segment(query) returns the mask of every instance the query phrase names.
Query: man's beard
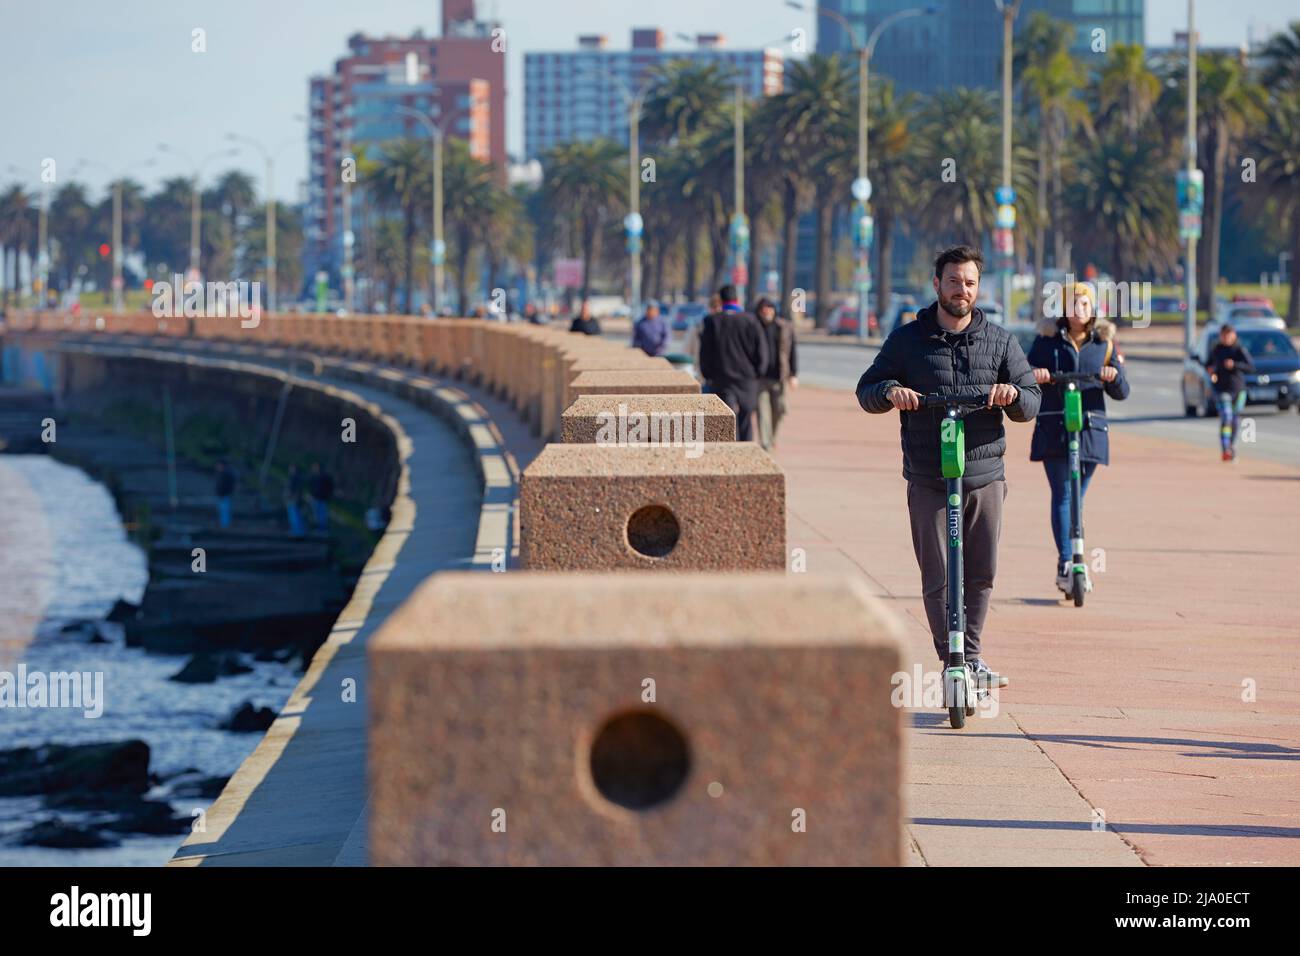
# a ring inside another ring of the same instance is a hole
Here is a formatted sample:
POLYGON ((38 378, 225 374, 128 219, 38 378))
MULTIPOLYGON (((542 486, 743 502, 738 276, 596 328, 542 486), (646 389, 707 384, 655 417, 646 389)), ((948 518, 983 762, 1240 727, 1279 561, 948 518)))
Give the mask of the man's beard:
POLYGON ((945 299, 941 294, 939 297, 939 305, 946 313, 956 318, 963 318, 969 314, 973 308, 972 303, 968 301, 956 302, 951 299, 945 299))

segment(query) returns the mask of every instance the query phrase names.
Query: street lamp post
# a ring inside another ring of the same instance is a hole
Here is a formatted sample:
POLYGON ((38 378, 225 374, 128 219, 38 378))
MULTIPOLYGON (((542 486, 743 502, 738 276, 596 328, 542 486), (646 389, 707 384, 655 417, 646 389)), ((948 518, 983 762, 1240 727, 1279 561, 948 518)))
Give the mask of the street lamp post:
MULTIPOLYGON (((874 222, 869 213, 867 204, 872 192, 872 186, 868 177, 869 79, 869 65, 875 46, 884 30, 899 20, 939 12, 937 5, 904 9, 885 17, 872 31, 865 44, 859 44, 857 30, 839 10, 817 5, 814 12, 833 18, 846 32, 858 57, 858 174, 852 186, 854 198, 853 230, 856 264, 855 275, 858 305, 858 338, 867 338, 868 314, 868 299, 870 288, 870 253, 874 235, 874 222)), ((796 0, 787 0, 787 6, 804 11, 811 9, 796 0)), ((880 303, 882 310, 888 303, 880 303)))
POLYGON ((654 80, 648 80, 640 86, 635 94, 622 79, 605 68, 591 64, 595 68, 616 84, 628 110, 629 132, 629 211, 624 220, 625 232, 629 257, 629 302, 631 318, 634 322, 640 314, 642 270, 641 253, 644 224, 640 211, 639 178, 640 171, 639 142, 639 121, 645 97, 654 80))
MULTIPOLYGON (((113 292, 113 308, 116 313, 124 312, 124 282, 122 272, 124 257, 123 238, 122 186, 126 171, 116 172, 103 164, 92 160, 79 159, 77 169, 86 166, 96 166, 107 171, 113 176, 112 191, 112 229, 111 246, 113 275, 111 284, 113 292)), ((156 158, 149 158, 131 168, 145 168, 156 165, 156 158)))
MULTIPOLYGON (((1196 135, 1197 89, 1197 43, 1194 14, 1194 0, 1188 0, 1188 31, 1187 35, 1188 63, 1188 77, 1186 135, 1186 174, 1189 194, 1195 188, 1190 185, 1197 179, 1197 139, 1196 135)), ((1187 240, 1185 269, 1186 299, 1185 336, 1185 352, 1190 353, 1195 346, 1195 335, 1197 284, 1196 276, 1197 240, 1200 231, 1199 212, 1198 208, 1195 215, 1196 221, 1183 230, 1187 240)), ((1212 298, 1210 304, 1212 314, 1214 304, 1212 298)), ((1200 199, 1199 192, 1193 199, 1200 199)))
POLYGON ((229 133, 226 138, 233 142, 246 144, 258 150, 265 162, 266 218, 266 236, 265 271, 267 286, 267 311, 274 314, 277 310, 278 299, 277 290, 277 281, 278 273, 276 245, 277 214, 277 204, 274 185, 274 160, 283 149, 298 142, 296 138, 284 142, 274 151, 268 150, 261 142, 250 137, 229 133))
MULTIPOLYGON (((1011 161, 1012 151, 1012 69, 1014 34, 1014 22, 1022 0, 995 0, 1003 19, 1002 107, 1002 183, 996 197, 998 205, 995 239, 996 250, 1002 258, 1001 279, 1001 302, 1004 320, 1011 322, 1012 266, 1014 253, 1015 193, 1012 183, 1011 161)), ((1034 304, 1031 309, 1041 306, 1034 304)))
POLYGON ((203 170, 212 160, 225 157, 232 157, 238 154, 238 148, 215 152, 204 158, 201 163, 195 164, 186 153, 167 143, 161 143, 157 146, 160 152, 173 153, 192 166, 191 222, 189 260, 190 278, 197 282, 200 278, 201 201, 200 180, 203 170))
MULTIPOLYGON (((394 109, 398 112, 416 118, 430 131, 433 145, 433 190, 431 260, 433 268, 433 298, 432 307, 436 316, 441 304, 445 255, 445 244, 443 234, 443 135, 441 129, 431 118, 412 108, 399 105, 394 109)), ((350 229, 349 235, 345 235, 345 255, 349 261, 351 257, 350 229)), ((412 304, 407 303, 408 310, 412 304)))

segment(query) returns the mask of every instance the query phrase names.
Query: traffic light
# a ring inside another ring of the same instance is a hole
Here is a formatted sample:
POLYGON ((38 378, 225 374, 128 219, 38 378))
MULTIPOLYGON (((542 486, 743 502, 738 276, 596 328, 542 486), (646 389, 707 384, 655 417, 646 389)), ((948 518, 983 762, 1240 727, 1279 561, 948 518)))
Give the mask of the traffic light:
POLYGON ((104 243, 100 245, 98 250, 101 257, 105 258, 109 255, 111 248, 109 244, 104 243))

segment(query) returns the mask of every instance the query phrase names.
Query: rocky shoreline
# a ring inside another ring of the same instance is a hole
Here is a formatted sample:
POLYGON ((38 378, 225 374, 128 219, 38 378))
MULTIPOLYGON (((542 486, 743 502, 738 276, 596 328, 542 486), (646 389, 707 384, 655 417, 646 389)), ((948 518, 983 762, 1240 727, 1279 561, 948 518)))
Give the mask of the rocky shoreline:
MULTIPOLYGON (((218 455, 254 475, 260 449, 223 442, 195 446, 192 423, 178 415, 177 431, 189 427, 188 441, 170 473, 162 440, 150 441, 148 421, 102 396, 81 395, 58 413, 58 439, 38 449, 13 445, 11 450, 42 451, 93 476, 109 489, 129 534, 147 554, 149 581, 139 606, 120 598, 104 618, 55 622, 55 634, 43 639, 82 644, 115 644, 153 655, 189 655, 168 680, 183 684, 209 684, 252 671, 258 662, 286 663, 301 674, 345 604, 374 539, 371 532, 345 522, 330 531, 291 539, 278 498, 244 481, 236 494, 232 528, 217 530, 208 457, 218 455)), ((77 849, 112 847, 128 835, 184 835, 195 820, 176 811, 180 801, 210 802, 229 779, 189 767, 163 775, 151 769, 151 749, 142 739, 81 744, 54 743, 0 750, 0 797, 41 797, 41 811, 22 832, 6 834, 4 842, 14 846, 77 849)), ((225 733, 261 733, 275 720, 275 710, 245 699, 215 723, 225 733)), ((359 505, 340 501, 339 511, 359 505)))

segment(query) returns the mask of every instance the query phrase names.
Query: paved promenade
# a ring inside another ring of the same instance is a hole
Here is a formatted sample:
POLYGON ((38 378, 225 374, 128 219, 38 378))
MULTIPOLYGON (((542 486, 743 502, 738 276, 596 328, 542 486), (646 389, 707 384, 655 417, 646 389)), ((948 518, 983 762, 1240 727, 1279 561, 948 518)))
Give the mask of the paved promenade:
MULTIPOLYGON (((1235 466, 1185 442, 1111 432, 1112 467, 1100 470, 1090 490, 1086 517, 1087 549, 1104 549, 1105 566, 1084 609, 1056 600, 1046 479, 1028 456, 1031 427, 1009 423, 1007 501, 994 599, 985 630, 985 658, 1010 678, 994 717, 973 717, 962 731, 951 730, 941 709, 910 709, 907 797, 913 865, 1232 865, 1300 863, 1300 642, 1297 626, 1296 570, 1300 565, 1300 470, 1251 459, 1248 445, 1235 466)), ((775 456, 787 473, 789 547, 806 549, 808 574, 853 572, 899 612, 909 638, 910 666, 935 667, 910 541, 896 415, 867 416, 849 391, 804 388, 795 393, 775 456)))

